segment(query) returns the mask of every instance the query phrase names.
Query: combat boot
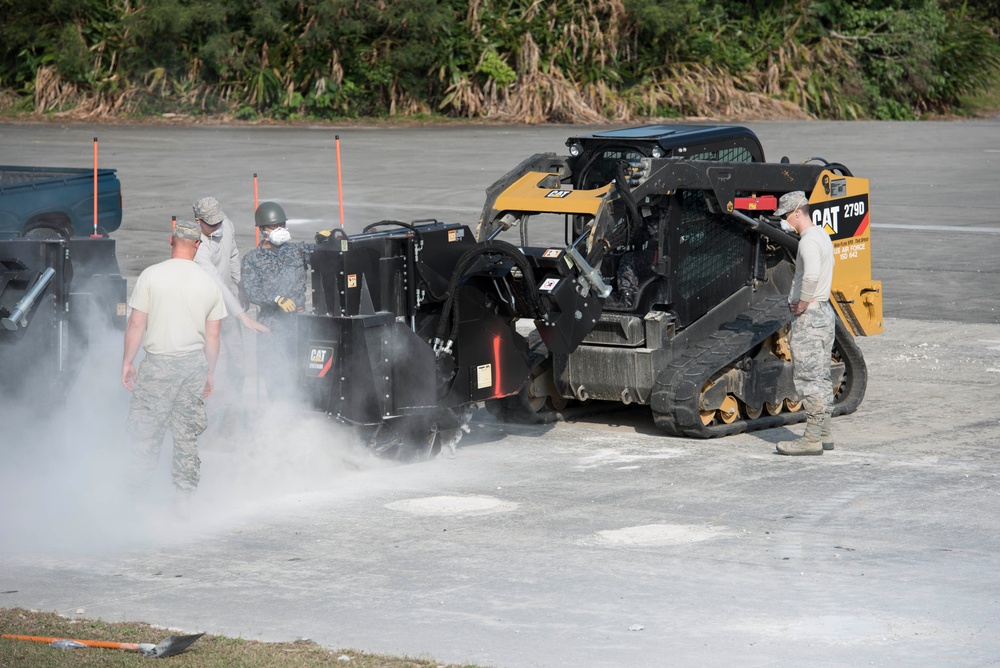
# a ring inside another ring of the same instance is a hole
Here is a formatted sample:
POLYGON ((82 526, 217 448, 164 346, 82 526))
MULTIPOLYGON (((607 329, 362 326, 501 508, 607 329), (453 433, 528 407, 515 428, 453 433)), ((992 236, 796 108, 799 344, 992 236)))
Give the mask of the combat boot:
POLYGON ((821 424, 822 442, 822 446, 824 450, 834 450, 835 446, 832 434, 831 423, 832 419, 830 413, 825 413, 821 424))
POLYGON ((810 440, 805 436, 796 440, 783 442, 776 444, 776 449, 779 454, 790 456, 800 456, 823 455, 824 449, 822 441, 810 440))
POLYGON ((775 447, 780 454, 793 456, 808 455, 822 455, 824 451, 823 440, 824 425, 829 430, 829 425, 824 423, 824 418, 829 414, 821 413, 817 410, 817 401, 814 396, 808 395, 802 399, 808 414, 805 430, 802 437, 794 441, 780 443, 775 447))
POLYGON ((193 505, 196 489, 185 489, 177 488, 175 494, 171 507, 173 513, 176 519, 184 521, 188 521, 192 519, 193 515, 193 505))

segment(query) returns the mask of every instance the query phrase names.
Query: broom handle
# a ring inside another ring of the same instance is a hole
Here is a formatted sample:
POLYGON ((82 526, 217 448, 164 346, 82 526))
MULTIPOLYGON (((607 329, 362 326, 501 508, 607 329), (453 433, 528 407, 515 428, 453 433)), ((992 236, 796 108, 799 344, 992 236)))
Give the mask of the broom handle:
MULTIPOLYGON (((65 639, 75 641, 90 647, 130 650, 139 651, 139 645, 135 643, 127 643, 106 641, 88 640, 83 640, 82 639, 65 639)), ((11 639, 24 640, 49 644, 58 640, 63 640, 65 638, 45 637, 9 634, 3 634, 0 637, 11 639)))

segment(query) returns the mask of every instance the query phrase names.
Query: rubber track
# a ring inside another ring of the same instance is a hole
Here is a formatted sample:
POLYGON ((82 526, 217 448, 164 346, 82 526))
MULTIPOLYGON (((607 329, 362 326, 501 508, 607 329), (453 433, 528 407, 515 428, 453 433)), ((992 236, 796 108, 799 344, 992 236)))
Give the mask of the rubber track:
MULTIPOLYGON (((651 401, 655 424, 669 435, 707 439, 802 422, 806 419, 805 412, 783 412, 772 416, 765 413, 753 420, 739 419, 730 424, 702 424, 699 407, 701 390, 713 376, 749 352, 790 319, 786 297, 776 296, 767 299, 708 337, 694 343, 671 363, 657 378, 651 401)), ((867 373, 862 354, 845 326, 837 320, 835 345, 845 365, 845 372, 848 383, 844 393, 835 403, 833 415, 854 412, 864 395, 867 373)))

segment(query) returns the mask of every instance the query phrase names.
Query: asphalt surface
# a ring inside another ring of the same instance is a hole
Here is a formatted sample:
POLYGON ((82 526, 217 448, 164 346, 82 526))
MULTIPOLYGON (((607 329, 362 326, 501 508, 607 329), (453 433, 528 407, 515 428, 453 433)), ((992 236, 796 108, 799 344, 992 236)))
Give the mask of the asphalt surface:
MULTIPOLYGON (((122 488, 127 394, 105 368, 94 370, 66 412, 5 424, 0 479, 0 604, 268 640, 311 639, 325 646, 412 655, 486 666, 979 666, 1000 664, 1000 528, 997 447, 1000 440, 1000 318, 998 294, 1000 120, 943 123, 752 123, 771 159, 823 156, 872 179, 874 275, 884 282, 886 333, 859 341, 869 366, 869 392, 857 413, 833 421, 838 449, 813 459, 774 456, 774 445, 802 429, 776 429, 707 442, 659 436, 644 409, 595 412, 568 423, 536 427, 503 425, 480 411, 454 457, 398 467, 370 458, 321 416, 268 412, 247 392, 253 428, 214 429, 203 442, 203 485, 185 520, 171 508, 166 456, 150 507, 129 509, 122 488)), ((7 164, 89 166, 94 135, 100 138, 102 166, 118 168, 124 191, 126 224, 115 236, 123 271, 132 280, 144 266, 166 257, 170 215, 187 216, 197 196, 214 193, 239 226, 241 247, 250 248, 254 171, 261 199, 276 199, 292 218, 295 239, 339 223, 334 135, 340 135, 346 231, 383 219, 435 218, 476 223, 486 186, 530 153, 562 150, 565 137, 583 128, 255 128, 22 125, 4 124, 0 133, 7 164)))

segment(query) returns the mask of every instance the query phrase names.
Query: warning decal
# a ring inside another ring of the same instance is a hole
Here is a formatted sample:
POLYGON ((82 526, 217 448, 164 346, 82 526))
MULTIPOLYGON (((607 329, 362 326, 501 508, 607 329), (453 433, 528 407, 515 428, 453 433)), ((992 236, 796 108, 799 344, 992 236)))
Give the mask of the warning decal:
POLYGON ((492 364, 478 365, 476 369, 477 389, 484 389, 492 386, 492 364))

